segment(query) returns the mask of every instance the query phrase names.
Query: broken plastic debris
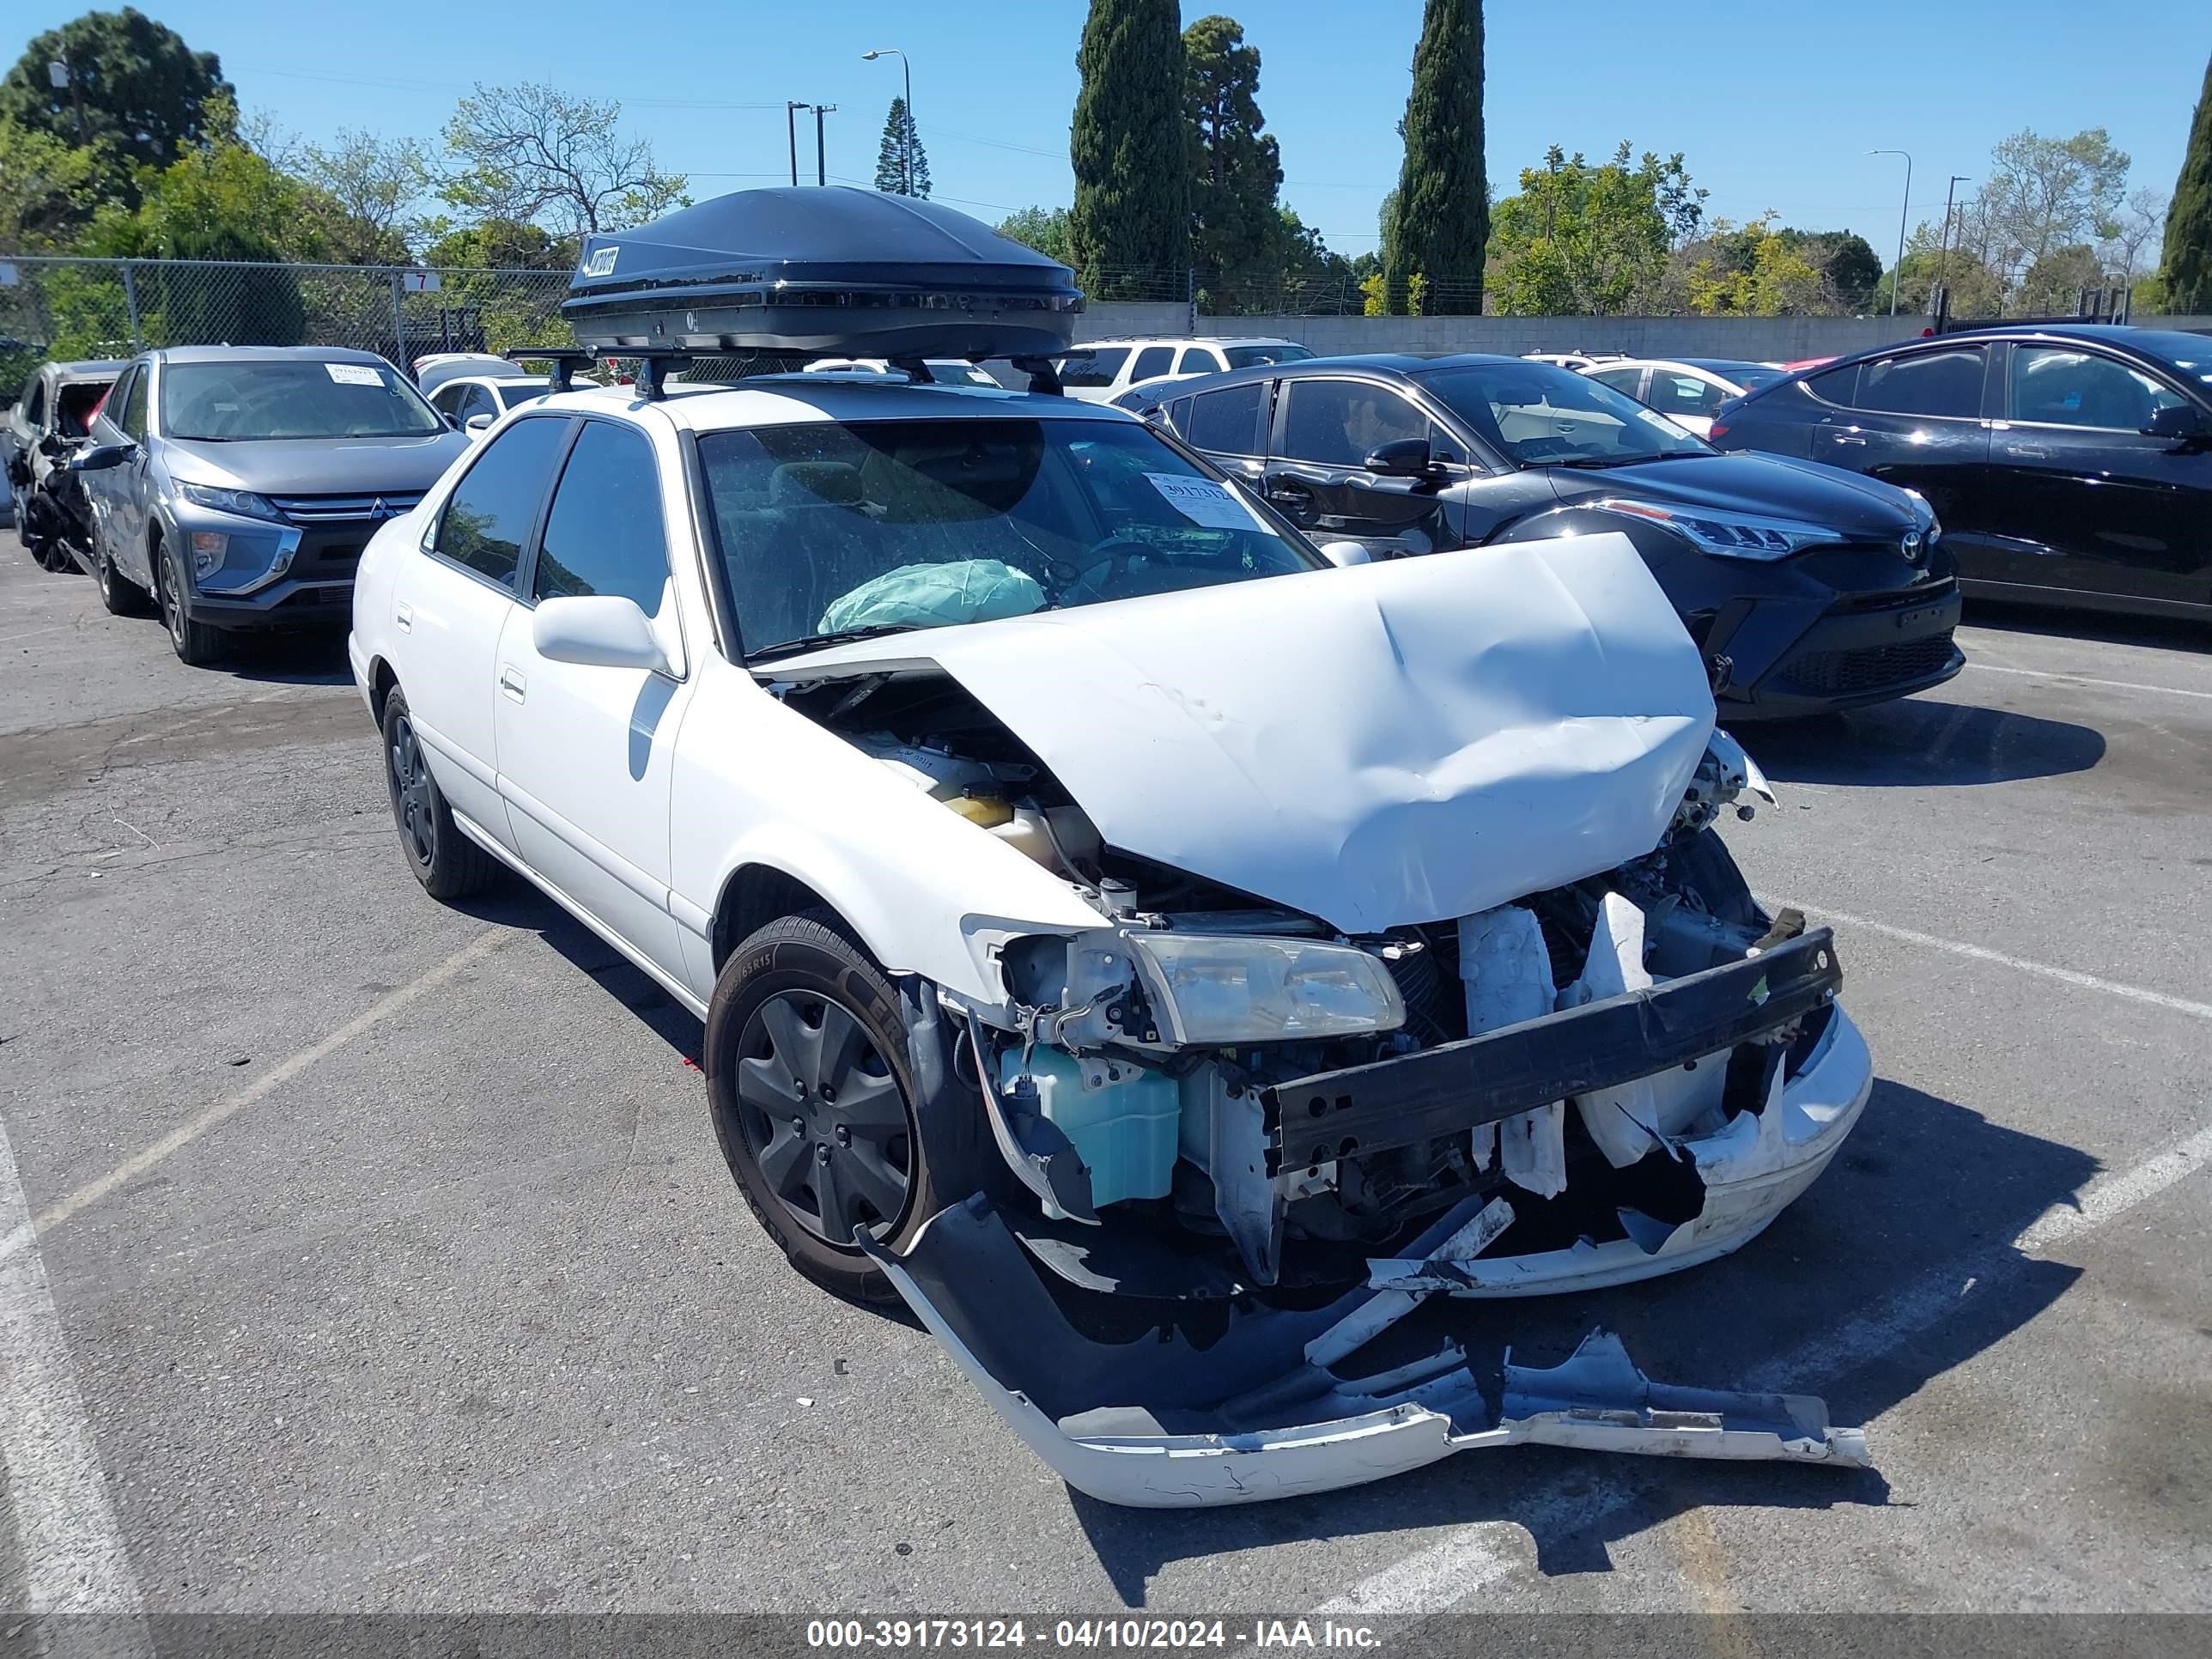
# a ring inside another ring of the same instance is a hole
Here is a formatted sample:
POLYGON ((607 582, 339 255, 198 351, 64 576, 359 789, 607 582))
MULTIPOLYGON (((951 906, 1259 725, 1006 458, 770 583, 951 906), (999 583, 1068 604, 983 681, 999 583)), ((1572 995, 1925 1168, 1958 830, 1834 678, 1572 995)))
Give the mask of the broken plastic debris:
POLYGON ((811 1407, 814 1401, 811 1397, 801 1396, 796 1398, 796 1403, 802 1407, 811 1407))

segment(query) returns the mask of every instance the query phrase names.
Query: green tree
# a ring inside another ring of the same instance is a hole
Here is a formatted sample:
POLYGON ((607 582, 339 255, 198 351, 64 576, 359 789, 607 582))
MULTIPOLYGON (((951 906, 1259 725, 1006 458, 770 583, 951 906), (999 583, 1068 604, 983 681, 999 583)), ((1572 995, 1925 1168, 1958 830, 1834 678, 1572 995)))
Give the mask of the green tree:
POLYGON ((2164 262, 2161 271, 2165 305, 2179 313, 2192 314, 2212 311, 2212 62, 2208 62, 2203 86, 2193 117, 2189 140, 2166 220, 2164 262))
POLYGON ((931 186, 927 160, 904 97, 892 99, 880 143, 874 183, 878 191, 927 198, 931 186))
POLYGON ((2001 315, 2008 288, 2002 275, 1987 265, 1972 248, 1959 246, 1956 238, 1946 250, 1940 228, 1923 222, 1911 233, 1900 265, 1880 278, 1868 307, 1869 314, 1885 313, 1890 309, 1890 291, 1893 282, 1899 289, 1900 312, 1926 315, 1932 310, 1934 289, 1940 283, 1949 290, 1949 315, 1960 319, 1987 319, 2001 315))
POLYGON ((1071 153, 1076 187, 1070 229, 1071 252, 1085 290, 1100 299, 1158 295, 1158 277, 1147 285, 1146 273, 1180 272, 1188 265, 1190 247, 1190 173, 1182 117, 1184 76, 1183 51, 1176 0, 1091 0, 1077 58, 1080 85, 1072 126, 1071 153))
POLYGON ((133 167, 166 167, 190 148, 212 137, 226 136, 235 118, 234 90, 223 80, 216 55, 193 52, 178 34, 131 7, 118 12, 94 11, 35 36, 0 83, 0 118, 49 135, 70 147, 94 149, 131 206, 137 203, 133 167), (55 88, 49 80, 49 64, 58 61, 68 65, 70 86, 55 88))
POLYGON ((1808 313, 1820 310, 1824 296, 1820 273, 1806 256, 1802 243, 1793 243, 1774 228, 1772 212, 1739 228, 1725 220, 1717 220, 1685 275, 1688 309, 1700 315, 1769 316, 1808 313))
POLYGON ((1425 307, 1434 314, 1480 314, 1490 222, 1483 127, 1484 40, 1480 0, 1425 0, 1422 33, 1413 59, 1413 82, 1403 121, 1404 157, 1382 260, 1392 298, 1410 295, 1412 277, 1423 276, 1430 290, 1425 307))
POLYGON ((1844 313, 1865 313, 1884 269, 1880 258, 1865 239, 1850 231, 1806 231, 1784 226, 1775 232, 1788 246, 1799 252, 1820 275, 1825 310, 1844 313))
POLYGON ((476 216, 542 224, 556 234, 586 234, 642 224, 689 202, 684 177, 659 171, 648 141, 621 133, 619 103, 576 96, 538 82, 495 88, 480 83, 457 106, 442 135, 453 166, 441 182, 440 193, 450 206, 476 216))
POLYGON ((2097 127, 2063 139, 2048 138, 2025 129, 2004 139, 1992 150, 1990 172, 1977 198, 1985 232, 1984 258, 1994 268, 2018 281, 2034 263, 2059 248, 2110 235, 2125 188, 2130 157, 2112 147, 2106 130, 2097 127))
POLYGON ((290 156, 271 156, 273 163, 295 173, 308 188, 309 210, 317 215, 329 257, 338 263, 406 264, 424 225, 417 209, 433 184, 430 152, 412 137, 386 140, 364 130, 342 130, 331 145, 305 144, 290 156))
MULTIPOLYGON (((93 215, 100 180, 94 150, 73 149, 45 132, 11 120, 0 119, 0 249, 27 252, 55 248, 93 215)), ((12 385, 0 383, 0 389, 12 392, 12 385)))
POLYGON ((1522 172, 1519 193, 1498 203, 1492 218, 1489 279, 1492 302, 1500 315, 1604 315, 1645 313, 1662 309, 1673 246, 1692 235, 1702 222, 1705 192, 1692 186, 1680 154, 1663 160, 1648 151, 1632 165, 1630 145, 1624 140, 1609 162, 1593 167, 1580 153, 1567 158, 1556 145, 1547 151, 1545 166, 1522 172))
POLYGON ((2095 249, 2086 244, 2075 244, 2053 250, 2035 261, 2026 272, 2014 301, 2015 310, 2025 314, 2075 314, 2083 290, 2106 287, 2105 270, 2095 249))
POLYGON ((1291 254, 1278 201, 1282 175, 1277 140, 1261 131, 1265 122, 1256 101, 1261 54, 1245 42, 1241 25, 1230 17, 1209 15, 1184 30, 1184 115, 1192 173, 1192 257, 1217 306, 1234 306, 1234 273, 1256 271, 1291 254))
POLYGON ((1032 205, 1012 214, 995 227, 997 233, 1071 267, 1076 264, 1072 239, 1072 211, 1065 207, 1049 210, 1032 205))

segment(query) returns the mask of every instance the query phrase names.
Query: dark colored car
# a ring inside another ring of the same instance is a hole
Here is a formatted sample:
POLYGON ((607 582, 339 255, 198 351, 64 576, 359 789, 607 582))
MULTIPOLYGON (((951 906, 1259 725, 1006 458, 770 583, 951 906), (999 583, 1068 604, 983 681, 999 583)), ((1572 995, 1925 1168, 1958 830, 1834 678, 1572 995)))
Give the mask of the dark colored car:
POLYGON ((380 525, 412 507, 470 442, 386 362, 366 351, 307 347, 186 347, 153 351, 130 362, 93 424, 93 444, 70 462, 85 485, 94 526, 87 556, 107 609, 122 615, 157 605, 179 659, 196 666, 216 659, 232 635, 245 630, 342 626, 350 617, 353 577, 363 547, 380 525))
POLYGON ((1909 493, 1826 466, 1763 456, 1723 455, 1631 398, 1583 375, 1546 363, 1497 356, 1344 357, 1255 368, 1163 385, 1144 413, 1255 487, 1318 541, 1358 541, 1372 557, 1387 557, 1559 535, 1614 530, 1631 538, 1705 655, 1723 720, 1793 717, 1902 696, 1949 679, 1964 664, 1952 638, 1960 603, 1932 512, 1909 493))
POLYGON ((124 365, 113 361, 47 362, 36 369, 12 405, 0 415, 0 472, 4 472, 12 521, 25 548, 43 568, 57 571, 73 568, 67 543, 84 541, 88 530, 82 491, 66 465, 70 458, 88 443, 91 416, 124 365))
POLYGON ((1919 491, 1938 512, 1966 592, 2153 614, 2212 617, 2212 337, 2120 326, 2054 325, 1968 330, 1856 355, 1751 393, 1718 412, 1711 437, 1720 447, 1821 461, 1919 491))

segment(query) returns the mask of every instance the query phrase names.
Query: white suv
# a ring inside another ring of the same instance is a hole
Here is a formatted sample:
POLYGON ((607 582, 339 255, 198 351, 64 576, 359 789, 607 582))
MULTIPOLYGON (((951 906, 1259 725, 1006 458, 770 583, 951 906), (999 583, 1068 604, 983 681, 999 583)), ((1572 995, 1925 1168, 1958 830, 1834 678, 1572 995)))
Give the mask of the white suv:
POLYGON ((1077 347, 1060 362, 1060 380, 1067 395, 1089 402, 1109 403, 1138 385, 1161 379, 1177 379, 1266 364, 1303 361, 1316 356, 1310 349, 1292 341, 1268 337, 1211 337, 1194 338, 1127 338, 1098 341, 1077 347))
POLYGON ((708 1107, 735 1184, 793 1263, 848 1293, 902 1295, 1020 1436, 1079 1489, 1119 1503, 1221 1503, 1350 1485, 1465 1449, 1534 1440, 1691 1455, 1864 1460, 1863 1445, 1794 1396, 1680 1395, 1641 1378, 1608 1338, 1554 1372, 1511 1369, 1495 1428, 1458 1352, 1341 1382, 1328 1370, 1431 1291, 1495 1297, 1620 1284, 1711 1260, 1752 1239, 1826 1166, 1869 1099, 1868 1049, 1832 997, 1841 975, 1828 933, 1761 913, 1711 825, 1763 784, 1715 720, 1701 657, 1632 544, 1607 533, 1335 568, 1262 502, 1127 414, 1054 396, 793 373, 741 384, 568 392, 511 412, 413 508, 378 532, 359 564, 349 655, 377 726, 402 854, 430 895, 458 899, 503 865, 521 872, 702 1018, 708 1107), (1181 1302, 1234 1322, 1218 1345, 1113 1340, 1181 1302), (1100 1325, 1080 1309, 1134 1297, 1100 1325))

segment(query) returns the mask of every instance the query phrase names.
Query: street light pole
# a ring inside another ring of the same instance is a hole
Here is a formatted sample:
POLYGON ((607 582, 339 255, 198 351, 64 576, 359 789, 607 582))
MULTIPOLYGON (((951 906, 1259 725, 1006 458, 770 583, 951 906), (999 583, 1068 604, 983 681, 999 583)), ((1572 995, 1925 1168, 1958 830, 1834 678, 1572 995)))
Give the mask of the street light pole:
POLYGON ((1866 152, 1869 155, 1887 155, 1902 156, 1905 162, 1905 173, 1904 198, 1901 204, 1896 263, 1892 270, 1892 318, 1897 314, 1899 289, 1901 286, 1901 263, 1904 256, 1906 220, 1909 216, 1912 160, 1909 154, 1900 149, 1873 149, 1866 152))
POLYGON ((896 56, 901 59, 904 84, 905 131, 902 134, 903 192, 910 197, 915 194, 915 147, 918 141, 911 89, 910 60, 901 49, 876 49, 862 53, 863 61, 874 61, 883 57, 896 56))
POLYGON ((1951 175, 1947 185, 1946 209, 1942 250, 1939 263, 1938 287, 1948 283, 1948 260, 1952 219, 1954 194, 1956 183, 1971 181, 1966 175, 1951 175))
POLYGON ((796 155, 795 112, 799 108, 810 107, 805 100, 787 100, 787 141, 789 149, 790 184, 794 187, 798 185, 798 178, 796 155))
POLYGON ((826 187, 826 161, 823 144, 824 116, 828 112, 834 112, 838 106, 816 104, 811 106, 816 118, 817 159, 817 185, 826 187))

